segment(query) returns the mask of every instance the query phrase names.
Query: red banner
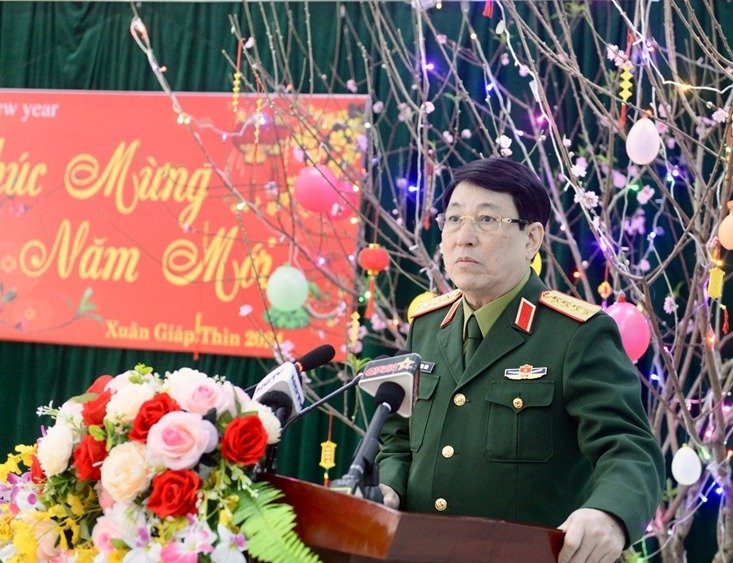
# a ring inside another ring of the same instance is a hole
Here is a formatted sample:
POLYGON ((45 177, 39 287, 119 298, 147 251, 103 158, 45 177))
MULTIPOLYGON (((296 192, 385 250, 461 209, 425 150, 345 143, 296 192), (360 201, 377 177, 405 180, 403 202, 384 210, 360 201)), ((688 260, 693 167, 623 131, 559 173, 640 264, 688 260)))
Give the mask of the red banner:
POLYGON ((54 343, 272 357, 274 349, 289 357, 302 354, 325 341, 337 347, 337 359, 343 359, 354 277, 353 255, 358 233, 358 181, 363 175, 365 97, 354 96, 305 96, 277 99, 227 94, 186 94, 175 97, 152 93, 0 90, 0 339, 54 343))

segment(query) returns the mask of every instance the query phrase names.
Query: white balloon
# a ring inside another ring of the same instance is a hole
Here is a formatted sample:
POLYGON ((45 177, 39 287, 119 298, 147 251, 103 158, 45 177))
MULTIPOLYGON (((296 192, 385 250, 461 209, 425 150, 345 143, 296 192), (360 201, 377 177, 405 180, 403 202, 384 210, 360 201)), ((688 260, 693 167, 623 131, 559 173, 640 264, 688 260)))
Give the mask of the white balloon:
POLYGON ((643 117, 634 124, 629 132, 626 141, 626 150, 629 157, 633 162, 639 165, 644 165, 648 164, 654 160, 658 154, 661 147, 661 139, 655 124, 649 118, 643 117))
POLYGON ((702 466, 699 458, 695 451, 687 445, 683 445, 675 454, 672 460, 671 467, 671 471, 674 478, 681 485, 691 485, 698 481, 702 472, 702 466))

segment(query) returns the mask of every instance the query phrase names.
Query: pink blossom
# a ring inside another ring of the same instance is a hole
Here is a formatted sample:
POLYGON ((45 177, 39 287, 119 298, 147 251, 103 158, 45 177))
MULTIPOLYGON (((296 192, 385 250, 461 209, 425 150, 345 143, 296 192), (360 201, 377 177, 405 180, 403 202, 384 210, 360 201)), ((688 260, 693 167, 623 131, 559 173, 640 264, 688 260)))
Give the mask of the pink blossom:
POLYGON ((619 189, 625 187, 627 182, 625 175, 616 170, 612 170, 612 179, 614 187, 619 189))
POLYGON ((639 192, 637 195, 637 200, 641 205, 645 205, 655 194, 655 190, 651 187, 649 185, 645 185, 639 192))
POLYGON ((575 202, 580 204, 589 209, 595 208, 599 203, 599 199, 598 195, 594 192, 590 191, 581 191, 575 194, 574 199, 575 202))
POLYGON ((575 162, 575 163, 571 168, 571 173, 577 177, 582 178, 586 176, 587 170, 587 159, 584 157, 578 157, 575 162))
POLYGON ((724 123, 728 120, 729 112, 728 107, 719 108, 714 112, 712 116, 712 120, 718 123, 724 123))
POLYGON ((665 297, 663 306, 663 310, 668 314, 674 313, 678 306, 673 295, 669 295, 665 297))
POLYGON ((150 429, 147 442, 147 460, 152 465, 161 464, 170 469, 176 470, 193 468, 198 462, 202 454, 213 451, 216 446, 218 437, 216 429, 212 423, 203 419, 200 414, 180 411, 175 411, 166 414, 155 424, 150 429))

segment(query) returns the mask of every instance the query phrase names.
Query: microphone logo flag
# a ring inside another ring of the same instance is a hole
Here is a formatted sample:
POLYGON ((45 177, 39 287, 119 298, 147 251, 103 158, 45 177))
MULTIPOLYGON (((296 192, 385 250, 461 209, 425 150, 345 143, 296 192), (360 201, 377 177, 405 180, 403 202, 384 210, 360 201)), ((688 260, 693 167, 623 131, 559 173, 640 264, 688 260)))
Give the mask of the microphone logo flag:
POLYGON ((252 398, 258 400, 264 395, 271 391, 279 391, 285 393, 293 401, 293 408, 291 416, 295 415, 303 409, 304 401, 304 396, 299 372, 295 365, 290 361, 279 366, 259 382, 254 391, 252 398))
POLYGON ((373 397, 382 382, 391 381, 398 384, 404 389, 406 398, 396 413, 406 418, 410 416, 416 396, 421 358, 419 354, 413 353, 406 354, 369 361, 363 372, 363 377, 357 385, 373 397))

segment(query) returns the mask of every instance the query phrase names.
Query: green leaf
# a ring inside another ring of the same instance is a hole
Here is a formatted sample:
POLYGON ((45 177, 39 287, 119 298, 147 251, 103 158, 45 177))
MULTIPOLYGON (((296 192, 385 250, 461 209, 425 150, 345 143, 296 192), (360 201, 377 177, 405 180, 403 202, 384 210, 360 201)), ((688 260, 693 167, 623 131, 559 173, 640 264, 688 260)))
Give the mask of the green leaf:
POLYGON ((107 436, 105 432, 100 426, 92 425, 87 428, 89 433, 95 440, 102 441, 106 441, 107 436))
POLYGON ((7 303, 15 299, 17 295, 17 292, 15 288, 10 288, 7 292, 2 295, 2 301, 3 303, 7 303))
POLYGON ((149 367, 142 363, 138 363, 137 365, 136 363, 134 370, 140 374, 145 375, 152 373, 153 369, 152 367, 149 367))
POLYGON ((294 531, 295 523, 295 514, 291 505, 275 502, 283 496, 280 491, 268 483, 255 483, 247 490, 239 492, 239 504, 233 515, 233 523, 239 525, 247 540, 247 548, 250 558, 275 563, 314 563, 320 560, 300 539, 294 531))

